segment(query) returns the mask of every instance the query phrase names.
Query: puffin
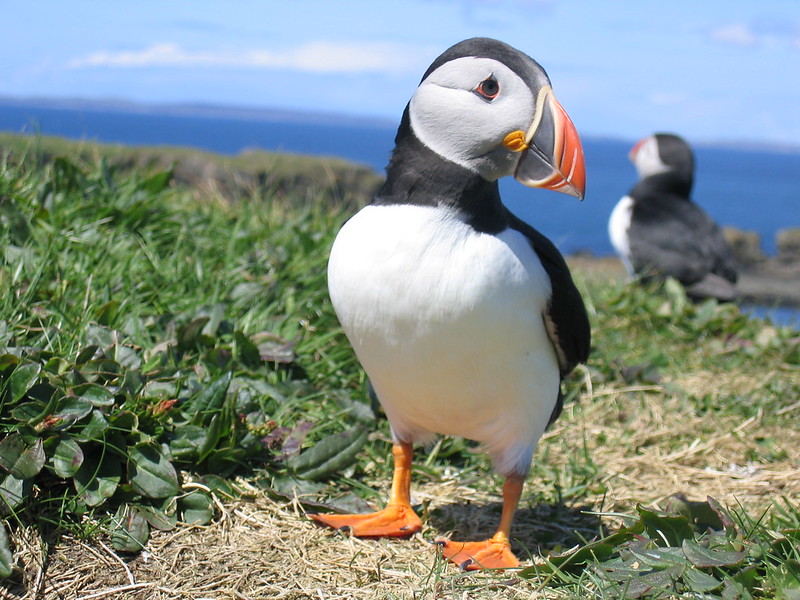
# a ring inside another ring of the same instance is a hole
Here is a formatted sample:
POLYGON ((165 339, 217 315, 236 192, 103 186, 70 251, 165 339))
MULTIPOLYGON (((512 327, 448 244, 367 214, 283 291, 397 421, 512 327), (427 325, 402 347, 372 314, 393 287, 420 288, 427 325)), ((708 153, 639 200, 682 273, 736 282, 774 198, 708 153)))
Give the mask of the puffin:
POLYGON ((526 186, 557 191, 583 200, 585 189, 585 163, 578 131, 555 96, 547 74, 536 61, 503 41, 475 37, 453 45, 432 62, 403 112, 383 184, 371 202, 345 222, 332 245, 328 267, 329 294, 335 313, 387 416, 392 433, 393 476, 386 508, 367 514, 312 514, 315 521, 358 537, 409 537, 423 526, 411 505, 412 446, 429 444, 439 436, 458 436, 480 442, 492 459, 494 469, 504 477, 502 514, 496 532, 486 539, 468 542, 439 540, 443 555, 464 569, 511 568, 520 564, 510 547, 512 523, 538 440, 562 409, 561 380, 588 358, 591 328, 584 304, 562 255, 550 240, 509 211, 501 201, 497 180, 510 175, 526 186))
POLYGON ((628 155, 638 174, 639 180, 627 195, 620 200, 611 213, 608 224, 609 236, 613 246, 631 277, 638 277, 644 280, 673 278, 682 283, 689 297, 695 300, 714 298, 720 301, 730 301, 736 298, 737 269, 732 252, 719 227, 705 211, 690 198, 694 179, 694 156, 689 144, 681 137, 668 133, 656 133, 637 142, 628 155))

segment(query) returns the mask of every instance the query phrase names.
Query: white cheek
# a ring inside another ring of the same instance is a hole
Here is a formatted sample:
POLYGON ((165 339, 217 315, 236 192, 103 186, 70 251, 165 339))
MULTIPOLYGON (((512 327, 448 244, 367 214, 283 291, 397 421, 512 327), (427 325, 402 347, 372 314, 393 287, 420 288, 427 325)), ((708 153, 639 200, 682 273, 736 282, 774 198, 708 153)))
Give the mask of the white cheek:
POLYGON ((464 63, 457 60, 447 64, 420 85, 410 103, 410 117, 412 130, 422 142, 442 157, 474 171, 481 171, 486 155, 498 149, 506 150, 500 145, 507 134, 516 130, 527 131, 534 114, 534 99, 528 87, 518 76, 496 61, 482 66, 476 63, 481 59, 468 59, 464 63), (490 74, 497 77, 500 87, 500 95, 491 102, 484 101, 472 91, 475 85, 490 74))
POLYGON ((469 168, 469 158, 480 153, 480 147, 496 137, 497 124, 485 112, 484 102, 470 93, 431 85, 423 85, 412 98, 410 111, 411 127, 420 140, 440 156, 469 168))
POLYGON ((656 138, 650 137, 641 147, 635 156, 634 165, 640 177, 642 178, 669 171, 671 169, 662 162, 658 150, 656 138))

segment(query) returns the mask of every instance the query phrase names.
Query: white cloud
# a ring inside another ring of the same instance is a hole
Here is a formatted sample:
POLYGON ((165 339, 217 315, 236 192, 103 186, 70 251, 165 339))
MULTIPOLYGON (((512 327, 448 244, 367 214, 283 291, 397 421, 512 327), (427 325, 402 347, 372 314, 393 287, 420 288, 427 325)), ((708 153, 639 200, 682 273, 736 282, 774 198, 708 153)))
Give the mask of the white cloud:
POLYGON ((409 49, 399 44, 387 43, 359 43, 311 42, 303 45, 278 51, 259 49, 236 51, 200 51, 188 50, 175 43, 158 43, 137 51, 101 51, 71 60, 67 66, 74 69, 99 67, 122 68, 149 67, 228 67, 272 69, 285 69, 321 73, 402 72, 418 70, 431 57, 431 52, 416 48, 409 49))
POLYGON ((741 47, 752 47, 758 44, 759 38, 749 25, 742 23, 738 23, 720 27, 710 32, 710 38, 714 41, 741 47))

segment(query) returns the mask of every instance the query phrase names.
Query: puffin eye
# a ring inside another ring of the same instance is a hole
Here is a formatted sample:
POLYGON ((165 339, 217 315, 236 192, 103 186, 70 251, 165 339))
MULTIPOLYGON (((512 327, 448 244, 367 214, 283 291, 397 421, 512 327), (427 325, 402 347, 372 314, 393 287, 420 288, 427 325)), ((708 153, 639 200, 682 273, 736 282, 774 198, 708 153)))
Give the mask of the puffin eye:
POLYGON ((493 76, 490 76, 479 84, 474 92, 484 99, 491 101, 499 94, 500 89, 499 84, 493 76))

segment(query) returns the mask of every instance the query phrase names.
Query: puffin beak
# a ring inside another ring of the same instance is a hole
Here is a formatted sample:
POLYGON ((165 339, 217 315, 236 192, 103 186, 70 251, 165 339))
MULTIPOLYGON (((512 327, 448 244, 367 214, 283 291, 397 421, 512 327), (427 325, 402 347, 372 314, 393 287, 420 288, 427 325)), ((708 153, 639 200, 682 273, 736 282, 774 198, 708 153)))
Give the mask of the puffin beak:
POLYGON ((504 145, 513 151, 522 151, 514 176, 518 181, 526 186, 544 188, 575 196, 582 200, 585 193, 585 162, 580 138, 574 125, 564 109, 555 98, 551 88, 547 86, 540 91, 537 97, 535 118, 523 140, 521 131, 507 135, 504 145))
POLYGON ((629 161, 635 164, 635 158, 637 154, 648 138, 646 138, 639 141, 633 146, 628 155, 629 161))

